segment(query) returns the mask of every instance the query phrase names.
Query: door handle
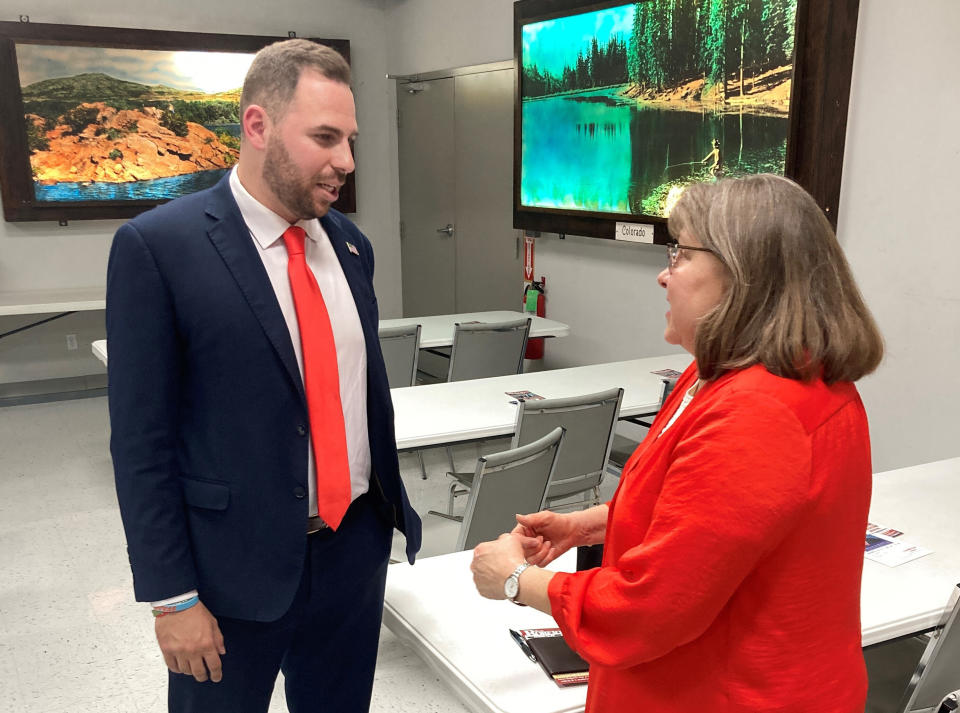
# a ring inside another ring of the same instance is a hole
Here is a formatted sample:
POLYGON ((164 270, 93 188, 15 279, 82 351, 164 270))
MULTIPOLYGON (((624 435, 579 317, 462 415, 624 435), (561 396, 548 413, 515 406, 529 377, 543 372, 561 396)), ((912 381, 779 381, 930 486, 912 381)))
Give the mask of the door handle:
POLYGON ((445 234, 449 237, 452 237, 454 233, 454 228, 453 224, 448 223, 445 227, 436 229, 436 232, 440 234, 445 234))

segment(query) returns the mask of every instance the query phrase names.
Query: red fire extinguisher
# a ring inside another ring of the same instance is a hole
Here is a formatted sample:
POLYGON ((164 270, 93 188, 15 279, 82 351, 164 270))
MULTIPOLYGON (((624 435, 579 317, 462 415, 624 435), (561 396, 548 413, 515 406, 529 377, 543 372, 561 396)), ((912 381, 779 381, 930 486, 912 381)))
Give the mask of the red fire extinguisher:
MULTIPOLYGON (((524 312, 533 313, 540 317, 545 317, 545 277, 541 276, 540 281, 533 281, 524 289, 524 312)), ((544 337, 537 337, 528 339, 525 355, 525 359, 542 359, 544 355, 544 337)))

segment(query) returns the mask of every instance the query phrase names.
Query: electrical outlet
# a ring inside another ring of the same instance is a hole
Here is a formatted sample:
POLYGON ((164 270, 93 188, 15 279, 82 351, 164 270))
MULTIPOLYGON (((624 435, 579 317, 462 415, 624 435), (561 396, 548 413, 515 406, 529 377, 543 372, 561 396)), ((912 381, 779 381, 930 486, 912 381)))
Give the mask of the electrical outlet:
POLYGON ((67 350, 74 351, 78 349, 78 343, 76 334, 68 334, 66 336, 66 340, 67 350))

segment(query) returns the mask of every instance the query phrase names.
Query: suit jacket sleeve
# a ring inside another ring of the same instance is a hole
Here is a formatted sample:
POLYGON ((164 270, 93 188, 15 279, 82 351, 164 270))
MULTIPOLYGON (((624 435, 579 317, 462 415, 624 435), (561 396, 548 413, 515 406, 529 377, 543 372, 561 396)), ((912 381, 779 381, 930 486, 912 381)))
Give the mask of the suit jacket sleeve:
MULTIPOLYGON (((756 393, 750 400, 732 398, 699 415, 675 447, 643 540, 603 567, 574 574, 556 574, 551 581, 549 594, 555 618, 573 647, 587 659, 611 667, 628 667, 655 659, 700 636, 709 627, 743 580, 791 529, 808 501, 811 447, 805 431, 793 413, 769 396, 756 393)), ((630 513, 613 510, 610 519, 630 518, 630 513)))
POLYGON ((187 527, 177 454, 179 393, 181 374, 174 306, 157 263, 144 239, 133 224, 127 223, 116 232, 108 264, 106 314, 109 355, 108 383, 111 426, 111 445, 117 492, 138 601, 157 601, 198 587, 187 527))

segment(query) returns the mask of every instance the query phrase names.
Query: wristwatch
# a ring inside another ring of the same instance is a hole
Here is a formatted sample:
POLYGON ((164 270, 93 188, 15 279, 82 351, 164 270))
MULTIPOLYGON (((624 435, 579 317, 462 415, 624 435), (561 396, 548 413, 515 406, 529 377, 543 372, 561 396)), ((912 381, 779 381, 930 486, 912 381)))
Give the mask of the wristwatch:
POLYGON ((519 592, 519 577, 531 564, 525 561, 516 567, 514 571, 509 575, 504 584, 504 591, 505 597, 514 603, 522 606, 522 604, 516 600, 519 592))

